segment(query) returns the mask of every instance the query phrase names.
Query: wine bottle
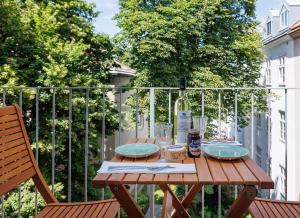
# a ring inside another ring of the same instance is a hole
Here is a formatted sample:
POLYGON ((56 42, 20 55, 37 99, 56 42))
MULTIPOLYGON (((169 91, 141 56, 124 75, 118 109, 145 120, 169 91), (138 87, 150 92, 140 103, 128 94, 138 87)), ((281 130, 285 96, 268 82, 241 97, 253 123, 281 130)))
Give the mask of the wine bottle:
POLYGON ((191 126, 191 106, 186 93, 186 81, 185 77, 181 77, 179 83, 180 83, 179 90, 179 96, 175 103, 174 112, 174 135, 175 143, 177 144, 186 145, 187 141, 187 136, 191 126))

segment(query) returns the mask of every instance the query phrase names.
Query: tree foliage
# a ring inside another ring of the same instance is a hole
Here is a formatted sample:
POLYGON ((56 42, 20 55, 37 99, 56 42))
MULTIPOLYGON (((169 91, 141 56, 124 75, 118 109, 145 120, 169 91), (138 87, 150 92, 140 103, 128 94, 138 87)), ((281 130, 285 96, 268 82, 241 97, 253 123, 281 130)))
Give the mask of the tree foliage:
MULTIPOLYGON (((258 24, 255 18, 255 0, 208 0, 120 0, 120 12, 115 16, 121 31, 116 37, 117 51, 120 58, 139 71, 131 85, 135 86, 158 87, 177 87, 179 75, 187 76, 188 86, 201 88, 214 87, 259 87, 258 80, 260 76, 259 70, 263 57, 260 49, 262 45, 260 36, 256 29, 258 24)), ((217 92, 206 91, 205 96, 205 113, 212 119, 216 118, 218 105, 217 101, 218 97, 217 92)), ((226 118, 225 114, 233 115, 234 91, 222 91, 222 118, 226 118)), ((159 120, 167 120, 166 107, 167 109, 166 93, 157 90, 156 100, 157 104, 156 110, 159 120)), ((240 97, 238 102, 239 118, 243 118, 247 110, 241 110, 249 107, 249 92, 239 92, 240 97)), ((200 114, 199 100, 201 92, 189 92, 193 113, 200 114)), ((141 93, 141 97, 148 98, 146 93, 141 93)), ((148 103, 144 100, 144 107, 148 108, 148 103)), ((260 100, 264 96, 259 92, 260 100)), ((243 119, 239 121, 242 125, 243 119)))
MULTIPOLYGON (((94 9, 94 4, 88 4, 83 0, 0 0, 0 86, 49 87, 100 87, 110 82, 110 75, 108 71, 112 62, 112 45, 108 36, 94 33, 93 20, 98 14, 94 9)), ((52 123, 51 111, 54 92, 56 96, 56 114, 55 125, 56 129, 55 158, 55 183, 60 182, 65 186, 56 190, 67 196, 68 166, 68 89, 26 89, 22 90, 23 107, 28 133, 34 150, 35 148, 36 112, 35 103, 37 91, 39 98, 39 165, 50 185, 51 167, 52 137, 51 133, 52 123)), ((72 201, 83 201, 84 185, 84 159, 85 145, 84 141, 86 89, 73 90, 72 155, 72 201)), ((89 106, 89 157, 88 180, 89 199, 96 199, 99 195, 99 191, 91 188, 91 180, 96 172, 96 167, 99 167, 101 122, 103 118, 102 97, 103 89, 92 89, 88 92, 90 97, 89 106)), ((106 117, 106 133, 110 134, 117 126, 117 114, 109 100, 105 98, 106 117)), ((0 91, 6 93, 6 104, 18 103, 21 90, 3 89, 0 91)), ((12 204, 6 208, 14 208, 15 195, 10 195, 6 201, 12 204)))

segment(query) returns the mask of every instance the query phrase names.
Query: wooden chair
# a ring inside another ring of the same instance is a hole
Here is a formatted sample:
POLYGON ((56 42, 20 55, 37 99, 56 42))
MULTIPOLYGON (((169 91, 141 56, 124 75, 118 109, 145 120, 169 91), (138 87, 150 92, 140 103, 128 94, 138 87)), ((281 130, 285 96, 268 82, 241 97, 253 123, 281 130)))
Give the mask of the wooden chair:
POLYGON ((255 199, 251 205, 249 206, 248 210, 252 216, 252 217, 257 218, 277 218, 281 217, 288 218, 299 218, 300 216, 300 202, 272 200, 259 198, 255 198, 255 199))
POLYGON ((36 217, 115 217, 119 208, 119 204, 115 199, 110 200, 79 203, 59 203, 48 187, 38 167, 32 152, 21 113, 19 108, 16 104, 15 106, 11 106, 0 108, 0 196, 1 196, 10 191, 28 179, 32 178, 38 190, 44 199, 47 205, 36 217))

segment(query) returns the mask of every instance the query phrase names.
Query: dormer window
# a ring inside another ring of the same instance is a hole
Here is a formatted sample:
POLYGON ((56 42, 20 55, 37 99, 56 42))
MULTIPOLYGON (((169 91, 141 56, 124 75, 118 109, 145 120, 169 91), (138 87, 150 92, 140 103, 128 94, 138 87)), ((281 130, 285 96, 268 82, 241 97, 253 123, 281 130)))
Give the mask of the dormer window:
POLYGON ((272 28, 271 21, 268 21, 266 25, 266 33, 268 35, 266 36, 271 35, 272 28))
POLYGON ((284 7, 280 14, 280 25, 281 29, 282 29, 288 26, 288 10, 284 7))

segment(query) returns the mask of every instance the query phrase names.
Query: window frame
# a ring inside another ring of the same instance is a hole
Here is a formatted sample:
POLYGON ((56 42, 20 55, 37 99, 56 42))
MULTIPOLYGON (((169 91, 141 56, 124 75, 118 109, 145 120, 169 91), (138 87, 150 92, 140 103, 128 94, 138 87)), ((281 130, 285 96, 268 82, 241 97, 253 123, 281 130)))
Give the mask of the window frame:
POLYGON ((268 20, 266 24, 266 36, 270 36, 272 33, 272 21, 270 20, 268 20))
POLYGON ((286 140, 286 115, 285 111, 281 111, 280 109, 279 114, 279 118, 280 132, 279 137, 280 135, 280 140, 283 142, 287 141, 286 140))
POLYGON ((284 9, 281 11, 280 16, 280 29, 284 29, 284 28, 288 27, 289 23, 288 20, 289 22, 288 15, 289 12, 286 8, 285 6, 284 9))
POLYGON ((278 85, 285 85, 286 81, 286 56, 281 56, 279 59, 279 68, 280 84, 278 85))

